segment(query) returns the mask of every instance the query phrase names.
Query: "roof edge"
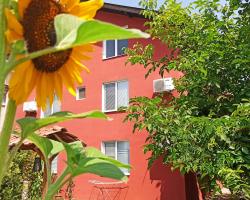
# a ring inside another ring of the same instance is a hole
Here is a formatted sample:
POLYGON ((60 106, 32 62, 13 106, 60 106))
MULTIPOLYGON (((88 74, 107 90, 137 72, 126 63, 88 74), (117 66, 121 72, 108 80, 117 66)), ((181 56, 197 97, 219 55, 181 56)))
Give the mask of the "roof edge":
POLYGON ((118 14, 125 15, 131 17, 136 17, 143 18, 145 17, 141 14, 140 14, 143 9, 141 8, 131 7, 127 6, 119 5, 108 3, 104 3, 104 6, 99 10, 101 11, 113 13, 118 14))

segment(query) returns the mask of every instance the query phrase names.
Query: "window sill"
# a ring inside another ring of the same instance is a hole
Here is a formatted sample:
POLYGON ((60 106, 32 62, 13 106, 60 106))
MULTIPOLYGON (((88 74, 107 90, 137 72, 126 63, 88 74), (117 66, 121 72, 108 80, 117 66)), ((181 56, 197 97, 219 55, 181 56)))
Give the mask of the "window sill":
POLYGON ((80 99, 76 98, 76 102, 77 101, 85 100, 87 98, 82 98, 80 99))
POLYGON ((109 114, 116 113, 122 113, 126 112, 126 111, 128 107, 124 108, 116 110, 107 110, 109 111, 102 110, 103 113, 111 113, 109 114))
POLYGON ((101 59, 104 61, 109 60, 116 58, 118 58, 127 56, 127 54, 123 54, 121 55, 114 56, 110 57, 101 59))

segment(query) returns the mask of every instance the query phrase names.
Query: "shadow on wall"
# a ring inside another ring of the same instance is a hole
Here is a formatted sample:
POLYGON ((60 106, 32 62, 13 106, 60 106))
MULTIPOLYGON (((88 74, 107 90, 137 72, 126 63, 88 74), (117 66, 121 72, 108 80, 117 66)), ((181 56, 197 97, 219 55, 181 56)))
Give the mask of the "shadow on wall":
POLYGON ((178 170, 172 171, 170 166, 163 165, 162 163, 162 159, 161 158, 157 160, 156 160, 153 165, 150 169, 150 175, 151 183, 157 182, 156 187, 160 188, 161 194, 160 199, 153 199, 156 200, 185 200, 185 183, 184 178, 180 173, 178 170))

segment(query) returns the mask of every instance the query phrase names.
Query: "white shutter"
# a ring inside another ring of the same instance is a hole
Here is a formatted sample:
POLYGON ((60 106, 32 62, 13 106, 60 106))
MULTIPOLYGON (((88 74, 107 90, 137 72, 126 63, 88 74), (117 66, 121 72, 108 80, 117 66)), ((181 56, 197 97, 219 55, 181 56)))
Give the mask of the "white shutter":
POLYGON ((51 173, 53 174, 57 174, 58 170, 58 156, 57 156, 52 160, 51 165, 51 173))
POLYGON ((114 159, 116 159, 116 147, 115 142, 105 142, 104 145, 105 151, 105 155, 106 155, 113 158, 114 159))
POLYGON ((104 84, 104 110, 107 111, 115 110, 116 108, 116 84, 114 83, 110 83, 108 84, 104 84))
POLYGON ((54 96, 53 107, 53 113, 60 112, 61 110, 61 103, 58 97, 56 95, 54 96))
POLYGON ((47 116, 51 115, 52 111, 52 109, 50 105, 49 99, 47 99, 46 104, 46 109, 43 113, 43 117, 49 117, 47 116))
POLYGON ((118 109, 120 107, 127 107, 129 102, 128 87, 128 81, 121 81, 123 82, 118 82, 117 85, 117 105, 118 109))
MULTIPOLYGON (((117 160, 125 164, 129 164, 129 142, 125 141, 120 141, 118 142, 117 143, 117 160)), ((127 169, 121 168, 122 171, 126 174, 130 173, 129 172, 129 170, 127 169)))

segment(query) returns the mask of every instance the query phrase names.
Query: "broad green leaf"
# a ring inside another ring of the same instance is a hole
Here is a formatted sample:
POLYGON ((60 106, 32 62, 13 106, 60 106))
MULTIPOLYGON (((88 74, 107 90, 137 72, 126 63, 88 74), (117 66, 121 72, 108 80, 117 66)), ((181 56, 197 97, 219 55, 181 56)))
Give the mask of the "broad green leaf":
POLYGON ((104 119, 108 119, 108 117, 103 113, 99 111, 92 111, 88 112, 79 114, 75 114, 70 112, 59 112, 52 115, 48 117, 39 119, 33 118, 27 117, 29 118, 24 118, 17 120, 17 122, 20 126, 22 130, 21 136, 23 137, 21 138, 26 138, 29 134, 43 127, 60 122, 61 122, 73 119, 93 118, 104 119))
POLYGON ((113 163, 106 161, 102 159, 96 158, 84 158, 86 159, 82 160, 81 161, 77 167, 76 167, 72 173, 73 177, 77 176, 81 174, 89 173, 99 175, 99 176, 111 178, 124 181, 127 181, 127 177, 124 174, 119 167, 118 167, 113 163))
POLYGON ((125 181, 128 179, 127 178, 120 169, 120 167, 127 168, 130 166, 126 165, 125 165, 111 158, 107 158, 107 156, 103 155, 99 150, 92 148, 84 148, 80 142, 76 142, 68 144, 64 143, 63 143, 66 150, 67 156, 67 162, 70 172, 74 177, 85 173, 92 173, 97 175, 116 179, 125 181))
POLYGON ((59 142, 43 137, 40 136, 35 133, 30 133, 28 137, 28 139, 36 145, 46 158, 50 158, 54 155, 59 153, 60 152, 64 150, 64 145, 59 142))
POLYGON ((86 156, 89 157, 93 157, 108 161, 116 165, 117 167, 130 169, 131 167, 131 166, 120 162, 105 155, 100 151, 97 149, 93 147, 86 147, 85 150, 86 156))
POLYGON ((72 15, 66 14, 62 14, 55 17, 55 26, 57 37, 57 47, 62 48, 66 47, 71 46, 71 47, 105 40, 118 39, 141 38, 148 38, 149 36, 148 34, 144 33, 139 30, 135 29, 126 29, 109 23, 103 22, 96 20, 90 20, 86 21, 72 15))

